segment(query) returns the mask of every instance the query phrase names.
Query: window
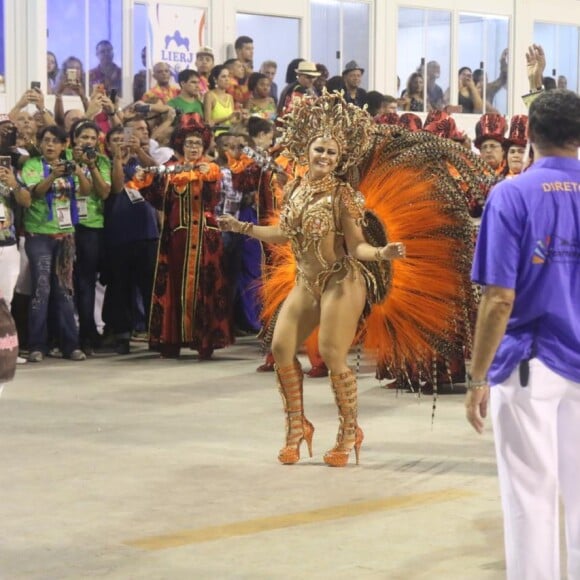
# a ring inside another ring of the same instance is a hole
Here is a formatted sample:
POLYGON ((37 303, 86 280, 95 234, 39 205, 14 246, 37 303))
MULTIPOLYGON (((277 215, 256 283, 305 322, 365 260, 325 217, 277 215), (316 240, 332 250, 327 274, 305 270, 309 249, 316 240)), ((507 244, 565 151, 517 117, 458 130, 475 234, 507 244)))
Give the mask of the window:
POLYGON ((543 45, 546 56, 546 67, 544 76, 553 78, 558 88, 566 88, 573 91, 578 91, 579 49, 579 30, 577 26, 535 22, 534 27, 534 43, 543 45))
POLYGON ((47 65, 47 93, 52 93, 59 83, 66 85, 65 94, 78 94, 81 83, 87 95, 91 93, 94 85, 103 84, 106 90, 116 88, 120 96, 122 92, 122 73, 118 64, 122 56, 122 3, 114 0, 47 0, 48 46, 47 65), (52 60, 56 61, 53 69, 52 60))
POLYGON ((150 77, 147 52, 149 54, 149 60, 151 60, 151 54, 152 40, 148 34, 149 30, 148 19, 148 10, 146 4, 135 3, 133 7, 133 49, 132 70, 133 74, 132 89, 132 95, 133 101, 139 101, 148 89, 150 84, 150 77))
POLYGON ((277 63, 277 70, 274 81, 278 86, 278 95, 285 85, 285 74, 287 66, 292 60, 300 56, 300 19, 294 18, 267 16, 258 14, 236 13, 236 37, 243 36, 248 36, 254 40, 254 70, 258 72, 263 61, 271 60, 277 63))
POLYGON ((433 109, 442 109, 445 105, 443 87, 449 87, 450 75, 451 13, 447 11, 406 8, 400 8, 398 14, 397 71, 397 85, 399 94, 402 98, 400 105, 402 109, 413 111, 423 111, 433 109))
POLYGON ((341 75, 345 65, 349 62, 354 60, 365 72, 362 78, 361 86, 367 89, 369 85, 370 17, 370 7, 368 3, 339 0, 311 0, 311 60, 323 64, 329 69, 329 76, 341 75))
POLYGON ((508 91, 508 72, 509 18, 471 14, 459 14, 458 50, 459 76, 459 87, 458 104, 462 106, 464 113, 496 112, 507 115, 508 91), (471 78, 466 69, 467 67, 471 72, 471 78))

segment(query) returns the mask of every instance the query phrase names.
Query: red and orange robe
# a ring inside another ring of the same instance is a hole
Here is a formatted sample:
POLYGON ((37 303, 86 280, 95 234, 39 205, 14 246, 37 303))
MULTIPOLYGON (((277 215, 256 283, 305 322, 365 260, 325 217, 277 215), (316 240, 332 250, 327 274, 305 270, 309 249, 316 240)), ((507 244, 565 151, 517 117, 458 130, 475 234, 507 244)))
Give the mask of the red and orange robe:
POLYGON ((206 158, 199 161, 209 164, 210 170, 206 175, 196 170, 158 177, 136 184, 145 198, 163 214, 163 221, 160 235, 149 326, 150 348, 171 355, 178 354, 181 347, 189 347, 208 357, 214 349, 223 348, 234 342, 227 316, 227 297, 226 282, 223 275, 223 250, 221 234, 215 222, 214 211, 220 195, 220 169, 206 158))

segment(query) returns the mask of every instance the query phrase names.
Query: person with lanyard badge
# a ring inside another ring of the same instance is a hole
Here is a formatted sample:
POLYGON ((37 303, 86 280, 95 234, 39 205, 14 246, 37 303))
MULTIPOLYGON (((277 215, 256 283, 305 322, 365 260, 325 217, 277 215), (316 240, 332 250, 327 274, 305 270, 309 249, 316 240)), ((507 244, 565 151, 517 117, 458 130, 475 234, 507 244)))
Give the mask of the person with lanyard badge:
POLYGON ((65 132, 57 126, 48 126, 39 133, 39 147, 42 154, 27 160, 22 169, 22 179, 31 192, 32 202, 24 217, 24 226, 26 235, 25 250, 29 260, 32 285, 32 295, 29 312, 29 362, 41 362, 48 351, 48 315, 58 323, 57 334, 61 340, 60 347, 65 358, 75 361, 85 360, 86 356, 79 346, 79 333, 75 318, 73 291, 73 265, 75 256, 74 227, 79 221, 79 211, 77 205, 77 193, 85 197, 90 194, 92 186, 81 166, 66 159, 65 152, 67 137, 65 132))
MULTIPOLYGON (((116 352, 121 355, 130 354, 130 340, 133 332, 147 329, 155 271, 159 233, 157 212, 141 195, 139 191, 124 185, 133 178, 136 169, 140 164, 137 151, 131 149, 127 138, 131 138, 134 127, 129 126, 124 128, 118 127, 111 130, 106 137, 107 151, 111 160, 111 193, 105 204, 105 263, 106 289, 103 310, 104 327, 114 335, 116 352)), ((149 138, 145 128, 138 142, 145 141, 149 138)), ((142 120, 130 124, 145 124, 142 120)))
POLYGON ((108 158, 97 152, 99 130, 96 124, 87 120, 81 120, 72 126, 70 134, 70 142, 73 160, 80 165, 91 186, 90 194, 86 197, 77 195, 78 223, 75 227, 76 260, 75 265, 75 294, 79 320, 81 346, 85 354, 91 354, 94 348, 99 347, 100 337, 97 331, 94 318, 96 282, 104 247, 104 201, 108 198, 111 188, 111 164, 108 158))

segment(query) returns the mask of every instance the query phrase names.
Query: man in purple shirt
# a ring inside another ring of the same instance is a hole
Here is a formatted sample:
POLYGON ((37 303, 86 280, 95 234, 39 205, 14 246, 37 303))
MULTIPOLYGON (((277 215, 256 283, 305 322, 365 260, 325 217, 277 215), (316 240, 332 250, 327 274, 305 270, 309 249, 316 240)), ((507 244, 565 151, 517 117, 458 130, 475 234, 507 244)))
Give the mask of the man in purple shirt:
POLYGON ((528 171, 495 187, 486 203, 471 278, 484 287, 476 328, 471 368, 467 378, 466 412, 468 420, 478 432, 482 432, 489 399, 494 432, 503 511, 507 574, 508 579, 560 578, 559 545, 559 493, 565 505, 568 579, 580 579, 580 162, 577 157, 580 144, 580 97, 571 91, 555 90, 540 95, 530 107, 528 130, 536 161, 528 171))

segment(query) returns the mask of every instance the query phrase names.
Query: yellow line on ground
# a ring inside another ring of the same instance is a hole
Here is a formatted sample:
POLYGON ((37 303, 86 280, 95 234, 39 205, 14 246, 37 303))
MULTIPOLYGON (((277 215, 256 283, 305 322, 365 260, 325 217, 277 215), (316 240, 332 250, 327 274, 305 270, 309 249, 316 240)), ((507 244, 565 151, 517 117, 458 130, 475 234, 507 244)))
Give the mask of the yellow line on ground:
POLYGON ((359 516, 375 512, 387 511, 414 507, 426 504, 462 499, 474 494, 457 488, 437 491, 398 496, 334 506, 291 514, 286 514, 191 530, 185 530, 172 534, 127 541, 125 544, 134 547, 154 551, 210 541, 254 534, 266 531, 359 516))

